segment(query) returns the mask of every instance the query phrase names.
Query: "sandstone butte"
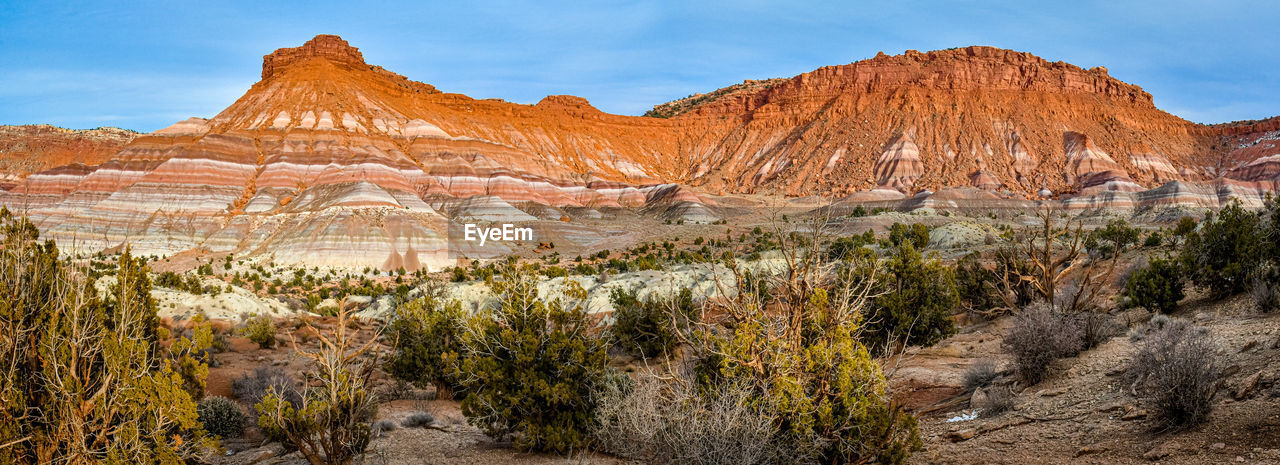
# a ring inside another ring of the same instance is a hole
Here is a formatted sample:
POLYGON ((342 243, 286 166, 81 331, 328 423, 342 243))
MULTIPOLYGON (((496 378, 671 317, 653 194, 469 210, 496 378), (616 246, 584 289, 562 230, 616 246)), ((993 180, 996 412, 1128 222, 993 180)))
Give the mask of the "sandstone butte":
POLYGON ((443 245, 450 217, 514 210, 513 203, 568 207, 662 207, 702 220, 711 217, 716 194, 821 195, 836 199, 907 199, 922 191, 951 190, 946 199, 1037 198, 1044 189, 1076 209, 1177 203, 1213 207, 1232 197, 1254 202, 1280 184, 1280 119, 1212 125, 1195 124, 1159 110, 1142 88, 1113 79, 1104 68, 1085 69, 1015 51, 976 46, 923 53, 914 51, 818 69, 792 78, 752 81, 660 105, 644 118, 603 113, 578 96, 549 96, 533 106, 447 93, 365 62, 360 51, 335 35, 320 35, 300 47, 281 49, 263 57, 262 79, 237 101, 211 119, 191 118, 150 134, 135 135, 111 130, 110 142, 80 143, 77 135, 15 137, 13 127, 0 132, 6 159, 26 159, 39 173, 8 169, 0 203, 33 216, 45 234, 74 249, 103 250, 129 243, 141 253, 169 254, 192 249, 272 256, 276 261, 311 265, 437 268, 451 263, 443 245))

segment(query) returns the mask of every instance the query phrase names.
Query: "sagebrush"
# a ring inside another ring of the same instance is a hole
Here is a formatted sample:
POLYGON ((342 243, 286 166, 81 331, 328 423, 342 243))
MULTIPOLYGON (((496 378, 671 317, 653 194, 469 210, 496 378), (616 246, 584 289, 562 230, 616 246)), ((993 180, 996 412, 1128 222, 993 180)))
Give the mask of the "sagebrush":
POLYGON ((1013 357, 1016 372, 1021 380, 1029 384, 1035 384, 1041 381, 1048 372, 1053 361, 1078 354, 1084 348, 1084 334, 1077 320, 1070 315, 1055 311, 1049 304, 1037 303, 1026 308, 1015 315, 1013 324, 1004 338, 1003 349, 1013 357))
POLYGON ((1130 362, 1128 373, 1136 390, 1156 413, 1156 417, 1167 427, 1176 429, 1190 427, 1203 421, 1212 408, 1212 401, 1217 389, 1220 370, 1216 345, 1207 329, 1193 325, 1182 319, 1153 319, 1142 336, 1137 350, 1130 362))

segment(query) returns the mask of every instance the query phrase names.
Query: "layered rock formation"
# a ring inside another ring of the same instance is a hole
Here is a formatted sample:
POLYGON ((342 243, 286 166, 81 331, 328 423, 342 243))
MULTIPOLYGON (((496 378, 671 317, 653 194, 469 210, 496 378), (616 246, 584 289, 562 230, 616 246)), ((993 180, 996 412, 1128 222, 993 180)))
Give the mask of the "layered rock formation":
POLYGON ((70 164, 96 165, 106 161, 137 136, 137 132, 111 127, 104 127, 87 130, 72 130, 46 125, 0 126, 0 190, 11 188, 21 179, 28 174, 70 164))
POLYGON ((652 118, 605 114, 577 96, 549 96, 533 106, 447 93, 364 62, 362 53, 338 37, 321 35, 299 47, 281 49, 263 57, 262 81, 212 119, 192 118, 128 141, 108 160, 98 163, 94 150, 75 150, 76 159, 40 158, 59 165, 3 187, 0 203, 28 210, 48 235, 73 248, 102 249, 129 243, 142 254, 167 254, 199 248, 309 265, 396 268, 437 268, 453 263, 448 248, 448 225, 463 219, 558 222, 565 211, 595 212, 602 207, 636 208, 659 218, 707 222, 720 218, 716 205, 698 192, 813 195, 949 206, 965 195, 987 203, 1044 193, 1072 197, 1077 208, 1186 202, 1212 206, 1236 194, 1254 199, 1277 183, 1276 120, 1209 127, 1194 124, 1155 109, 1149 93, 1110 77, 1102 67, 1088 70, 1018 52, 982 47, 878 57, 846 65, 824 68, 789 79, 753 81, 655 107, 652 118), (959 187, 930 203, 918 191, 959 187))
POLYGON ((1221 143, 1228 151, 1218 168, 1225 177, 1236 180, 1246 182, 1255 187, 1273 190, 1280 190, 1280 116, 1265 120, 1232 123, 1214 126, 1213 130, 1221 136, 1221 143))
POLYGON ((836 194, 879 187, 914 190, 970 185, 1030 195, 1044 186, 1058 193, 1076 192, 1109 183, 1124 189, 1152 187, 1173 179, 1196 180, 1214 177, 1204 167, 1216 164, 1215 137, 1207 129, 1156 109, 1146 91, 1110 77, 1104 68, 1084 69, 1061 62, 1050 62, 1030 54, 985 47, 968 48, 878 57, 845 65, 822 68, 766 87, 731 92, 689 108, 672 119, 682 126, 709 126, 717 129, 686 133, 696 161, 686 174, 693 184, 738 191, 776 192, 794 195, 819 192, 836 194))
MULTIPOLYGON (((659 181, 670 175, 659 161, 664 151, 675 151, 673 142, 661 142, 670 123, 659 119, 621 117, 600 112, 578 97, 552 96, 533 106, 451 95, 363 62, 359 52, 337 36, 320 36, 301 47, 280 50, 263 58, 263 78, 235 103, 211 119, 192 118, 133 140, 108 161, 95 166, 71 165, 36 173, 10 189, 0 201, 30 213, 47 234, 72 249, 98 250, 130 243, 138 253, 166 255, 194 248, 268 257, 279 263, 395 269, 439 268, 451 264, 447 233, 450 211, 440 199, 480 199, 461 202, 467 205, 522 202, 581 207, 642 207, 655 193, 671 190, 659 181)), ((505 220, 526 222, 530 217, 522 213, 505 220)), ((486 213, 485 221, 502 219, 486 213)), ((692 211, 701 219, 707 212, 692 211)))

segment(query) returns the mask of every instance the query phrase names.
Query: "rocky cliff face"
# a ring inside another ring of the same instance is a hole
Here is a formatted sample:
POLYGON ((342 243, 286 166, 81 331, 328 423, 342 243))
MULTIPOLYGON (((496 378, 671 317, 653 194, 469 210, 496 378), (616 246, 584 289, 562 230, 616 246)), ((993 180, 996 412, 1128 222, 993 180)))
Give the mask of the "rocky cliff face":
POLYGON ((282 49, 263 57, 262 81, 212 119, 193 118, 130 140, 103 163, 80 150, 83 162, 38 172, 0 193, 0 203, 25 206, 49 236, 91 251, 131 243, 138 252, 165 254, 198 248, 272 257, 276 262, 314 265, 438 268, 451 263, 445 246, 449 222, 468 215, 489 217, 498 211, 529 218, 513 205, 532 204, 572 208, 637 207, 661 217, 710 222, 717 215, 703 196, 680 185, 691 185, 703 192, 843 195, 875 190, 877 198, 906 198, 923 189, 972 187, 1008 197, 1033 196, 1043 188, 1077 197, 1076 206, 1138 204, 1185 198, 1210 205, 1235 192, 1253 196, 1276 183, 1275 130, 1268 122, 1208 127, 1196 125, 1158 110, 1141 88, 1113 79, 1101 68, 1087 70, 1021 53, 985 47, 888 56, 818 70, 785 80, 754 81, 655 107, 656 118, 605 114, 577 96, 550 96, 533 106, 447 93, 364 62, 361 52, 336 36, 319 36, 300 47, 282 49), (1181 183, 1143 198, 1140 191, 1170 182, 1195 182, 1231 175, 1204 189, 1181 183))
POLYGON ((286 68, 301 61, 313 58, 322 58, 332 63, 357 68, 367 67, 362 54, 354 47, 338 36, 332 35, 319 35, 299 47, 278 49, 272 53, 264 56, 261 78, 264 82, 273 76, 276 70, 286 68))
POLYGON ((1218 148, 1224 149, 1226 153, 1217 167, 1218 172, 1229 178, 1254 184, 1273 190, 1280 190, 1280 116, 1265 120, 1238 122, 1212 126, 1211 130, 1220 136, 1218 148))
POLYGON ((123 146, 137 137, 138 133, 123 129, 108 127, 85 130, 72 130, 46 125, 26 125, 22 126, 0 126, 0 190, 11 187, 28 174, 70 164, 95 165, 102 163, 118 152, 123 146))
POLYGON ((882 186, 907 191, 969 185, 1030 196, 1045 186, 1056 193, 1077 193, 1099 184, 1152 187, 1173 179, 1196 180, 1214 177, 1206 167, 1214 165, 1221 152, 1213 148, 1216 138, 1210 130, 1159 110, 1142 88, 1111 78, 1104 68, 1084 69, 1061 62, 1050 62, 1030 54, 986 47, 968 47, 959 49, 878 57, 845 65, 826 67, 757 90, 731 92, 688 109, 673 118, 682 128, 715 128, 685 134, 695 156, 686 174, 688 182, 716 189, 800 194, 817 193, 840 194, 882 186))
POLYGON ((522 202, 586 208, 643 206, 659 192, 688 191, 662 183, 670 170, 659 161, 674 149, 668 120, 607 115, 578 97, 552 96, 533 106, 448 94, 363 62, 360 52, 335 36, 320 36, 301 47, 281 50, 263 58, 263 78, 238 100, 211 119, 192 118, 135 139, 107 161, 96 166, 70 165, 33 174, 0 196, 0 202, 28 210, 48 236, 74 248, 92 250, 130 243, 138 253, 165 255, 196 248, 272 257, 275 262, 333 266, 437 269, 452 263, 447 246, 448 223, 456 217, 484 216, 495 208, 521 219, 528 217, 511 206, 522 202), (484 199, 459 203, 448 199, 484 199))

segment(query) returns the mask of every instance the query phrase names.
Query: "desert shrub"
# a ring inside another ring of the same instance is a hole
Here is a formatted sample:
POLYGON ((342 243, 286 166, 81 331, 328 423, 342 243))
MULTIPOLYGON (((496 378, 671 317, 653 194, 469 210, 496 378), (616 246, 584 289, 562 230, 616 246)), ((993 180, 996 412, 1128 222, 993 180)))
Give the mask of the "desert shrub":
POLYGON ((1000 386, 995 386, 984 390, 984 399, 976 405, 970 407, 982 409, 982 416, 987 417, 994 417, 1011 410, 1015 407, 1016 399, 1014 394, 1008 387, 1000 386))
POLYGON ((788 460, 824 463, 901 463, 922 445, 915 419, 891 401, 883 374, 860 338, 862 317, 868 296, 876 292, 872 279, 878 263, 868 259, 828 262, 823 251, 805 245, 822 243, 820 224, 811 224, 812 238, 780 237, 779 252, 786 258, 784 269, 755 284, 736 268, 735 292, 726 293, 732 297, 712 302, 707 312, 717 320, 696 325, 692 355, 698 387, 709 393, 726 386, 746 386, 755 396, 750 405, 760 414, 773 417, 781 435, 776 442, 788 452, 788 460), (769 289, 763 295, 752 289, 769 289))
POLYGON ((1142 341, 1148 336, 1163 329, 1167 326, 1172 325, 1185 325, 1189 324, 1186 320, 1178 319, 1162 314, 1158 314, 1151 316, 1147 323, 1133 328, 1129 332, 1129 340, 1136 343, 1142 341))
POLYGON ((1260 239, 1260 219, 1256 213, 1245 209, 1237 202, 1233 202, 1220 210, 1217 215, 1207 214, 1198 231, 1188 233, 1180 258, 1189 276, 1197 285, 1207 288, 1214 296, 1219 298, 1244 291, 1248 283, 1248 278, 1258 264, 1264 249, 1260 239))
POLYGON ((1169 259, 1153 259, 1147 267, 1135 271, 1128 279, 1125 291, 1129 306, 1145 308, 1151 311, 1169 314, 1176 309, 1178 302, 1184 297, 1181 265, 1169 259))
POLYGON ((1280 309, 1280 264, 1268 264, 1257 269, 1253 274, 1250 287, 1250 296, 1257 309, 1264 312, 1269 312, 1280 309))
POLYGON ((685 287, 676 295, 668 297, 651 297, 642 301, 638 299, 635 292, 621 289, 614 289, 610 296, 614 311, 615 322, 610 330, 614 345, 646 358, 661 356, 676 347, 678 340, 676 332, 687 326, 691 319, 696 318, 698 308, 694 303, 691 290, 685 287))
MULTIPOLYGON (((119 257, 116 281, 102 297, 86 278, 89 270, 78 270, 61 258, 53 241, 41 243, 35 225, 0 208, 0 296, 0 396, 0 463, 172 463, 199 457, 201 447, 208 444, 197 422, 196 404, 176 372, 174 360, 182 356, 161 346, 145 263, 127 250, 119 257)), ((187 343, 184 351, 199 352, 203 347, 187 343)))
MULTIPOLYGON (((213 360, 211 349, 214 343, 214 338, 212 328, 203 315, 196 315, 192 321, 189 337, 167 337, 169 349, 164 351, 170 360, 171 365, 178 376, 182 381, 183 389, 188 392, 192 399, 199 399, 204 397, 208 372, 208 363, 213 360)), ((166 335, 167 331, 161 330, 161 335, 166 335)))
POLYGON ((1262 241, 1267 245, 1263 250, 1269 260, 1273 261, 1280 262, 1280 196, 1276 196, 1268 192, 1268 197, 1265 203, 1265 212, 1266 220, 1263 224, 1262 241))
POLYGON ((1204 419, 1211 409, 1220 371, 1215 345, 1206 329, 1192 325, 1182 320, 1153 318, 1129 364, 1128 373, 1136 389, 1142 397, 1153 409, 1162 423, 1169 428, 1183 428, 1195 425, 1204 419))
POLYGON ((371 435, 375 437, 383 436, 387 433, 397 429, 396 423, 388 420, 382 420, 375 422, 372 428, 371 435))
POLYGON ((1010 311, 1027 306, 1039 297, 1037 287, 1032 279, 1021 279, 1025 276, 1033 276, 1034 272, 1028 252, 1017 243, 1018 239, 1017 234, 1007 231, 1001 235, 1000 245, 995 250, 994 258, 995 266, 993 272, 996 278, 992 285, 997 288, 994 293, 998 298, 1003 296, 1000 311, 1010 311))
POLYGON ((563 267, 557 266, 550 266, 543 268, 540 272, 542 275, 550 279, 562 277, 566 277, 569 275, 569 271, 563 267))
POLYGON ((312 465, 348 464, 365 452, 372 435, 372 424, 377 412, 377 403, 367 388, 370 377, 376 369, 376 361, 370 352, 377 349, 372 343, 354 349, 352 337, 347 334, 347 309, 341 309, 338 314, 332 337, 327 337, 308 325, 308 329, 323 342, 318 352, 297 351, 301 355, 311 360, 311 369, 305 373, 310 387, 303 391, 301 405, 296 407, 272 387, 255 409, 259 412, 258 424, 268 438, 281 442, 287 449, 296 450, 312 465))
POLYGON ((230 338, 227 330, 221 327, 215 328, 211 327, 212 331, 212 336, 210 348, 212 353, 223 353, 231 351, 230 338))
POLYGON ((1069 321, 1079 329, 1081 335, 1082 349, 1092 349, 1124 332, 1124 326, 1116 321, 1114 317, 1104 312, 1092 311, 1085 311, 1068 314, 1069 321))
POLYGON ((261 349, 271 349, 275 347, 276 343, 276 329, 272 320, 269 316, 264 315, 250 317, 244 324, 241 331, 242 335, 251 341, 258 344, 261 349))
POLYGON ((393 377, 423 386, 429 383, 435 386, 438 398, 453 398, 459 391, 458 365, 462 351, 461 338, 466 322, 466 317, 459 302, 455 301, 443 303, 435 296, 425 296, 399 306, 389 327, 395 342, 395 351, 385 364, 384 369, 393 377))
POLYGON ((1091 231, 1085 240, 1085 247, 1091 252, 1106 257, 1121 253, 1129 247, 1138 243, 1141 232, 1138 228, 1130 226, 1124 219, 1117 219, 1110 222, 1104 227, 1091 231))
POLYGON ((1186 217, 1181 217, 1171 232, 1171 238, 1178 237, 1184 238, 1196 230, 1198 223, 1193 217, 1185 216, 1186 217))
POLYGON ((1013 324, 1003 341, 1003 350, 1013 357, 1016 372, 1023 381, 1029 384, 1036 384, 1044 378, 1053 362, 1062 358, 1077 355, 1084 347, 1083 332, 1073 316, 1054 311, 1050 305, 1038 303, 1025 308, 1015 316, 1013 324))
POLYGON ((996 293, 996 288, 994 284, 997 278, 995 272, 982 266, 979 260, 979 254, 975 252, 964 256, 957 262, 954 273, 957 293, 960 305, 972 314, 986 314, 1002 305, 1002 301, 996 293))
POLYGON ((223 439, 241 437, 247 417, 238 404, 228 399, 218 396, 211 396, 200 401, 197 407, 198 420, 203 426, 206 432, 223 439))
POLYGON ((1149 248, 1160 247, 1164 242, 1164 237, 1158 229, 1157 231, 1153 231, 1148 235, 1146 237, 1143 242, 1143 247, 1149 248))
POLYGON ((596 395, 599 405, 596 410, 594 436, 604 450, 617 456, 647 463, 672 464, 760 464, 796 462, 785 445, 778 440, 782 435, 769 408, 758 409, 751 407, 756 393, 745 385, 729 384, 715 387, 708 392, 699 392, 690 381, 667 383, 646 375, 636 382, 623 377, 614 382, 604 383, 596 395))
POLYGON ((888 239, 890 244, 895 247, 909 244, 917 250, 923 250, 927 247, 929 240, 929 232, 927 227, 920 223, 914 223, 910 225, 906 225, 894 222, 891 226, 888 239))
POLYGON ((995 361, 988 358, 984 358, 976 361, 968 367, 964 373, 963 380, 966 391, 970 391, 990 385, 999 375, 995 361))
POLYGON ((249 405, 257 405, 270 392, 274 392, 284 400, 297 408, 302 404, 301 392, 299 383, 285 373, 283 369, 267 365, 260 365, 250 374, 246 374, 237 379, 232 380, 232 393, 238 399, 249 405))
POLYGON ((869 253, 865 246, 875 243, 875 239, 874 232, 869 229, 864 234, 858 235, 856 234, 834 239, 828 247, 827 256, 829 260, 850 260, 856 258, 861 254, 869 253))
POLYGON ((954 322, 951 317, 959 302, 953 271, 936 259, 925 260, 912 244, 905 244, 895 248, 893 254, 886 262, 883 274, 884 283, 880 295, 875 298, 864 328, 864 338, 877 350, 892 344, 930 346, 955 333, 954 322))
POLYGON ((428 412, 420 411, 411 414, 402 421, 401 426, 408 428, 415 428, 431 426, 435 421, 435 417, 428 412))
POLYGON ((490 284, 497 301, 496 305, 483 311, 464 335, 463 386, 467 393, 461 407, 469 422, 495 438, 512 437, 515 448, 524 450, 567 452, 587 446, 593 403, 591 391, 603 374, 607 360, 605 342, 591 333, 591 322, 581 304, 586 292, 571 281, 564 292, 566 299, 544 300, 538 297, 537 278, 508 264, 500 279, 494 279, 490 284))

